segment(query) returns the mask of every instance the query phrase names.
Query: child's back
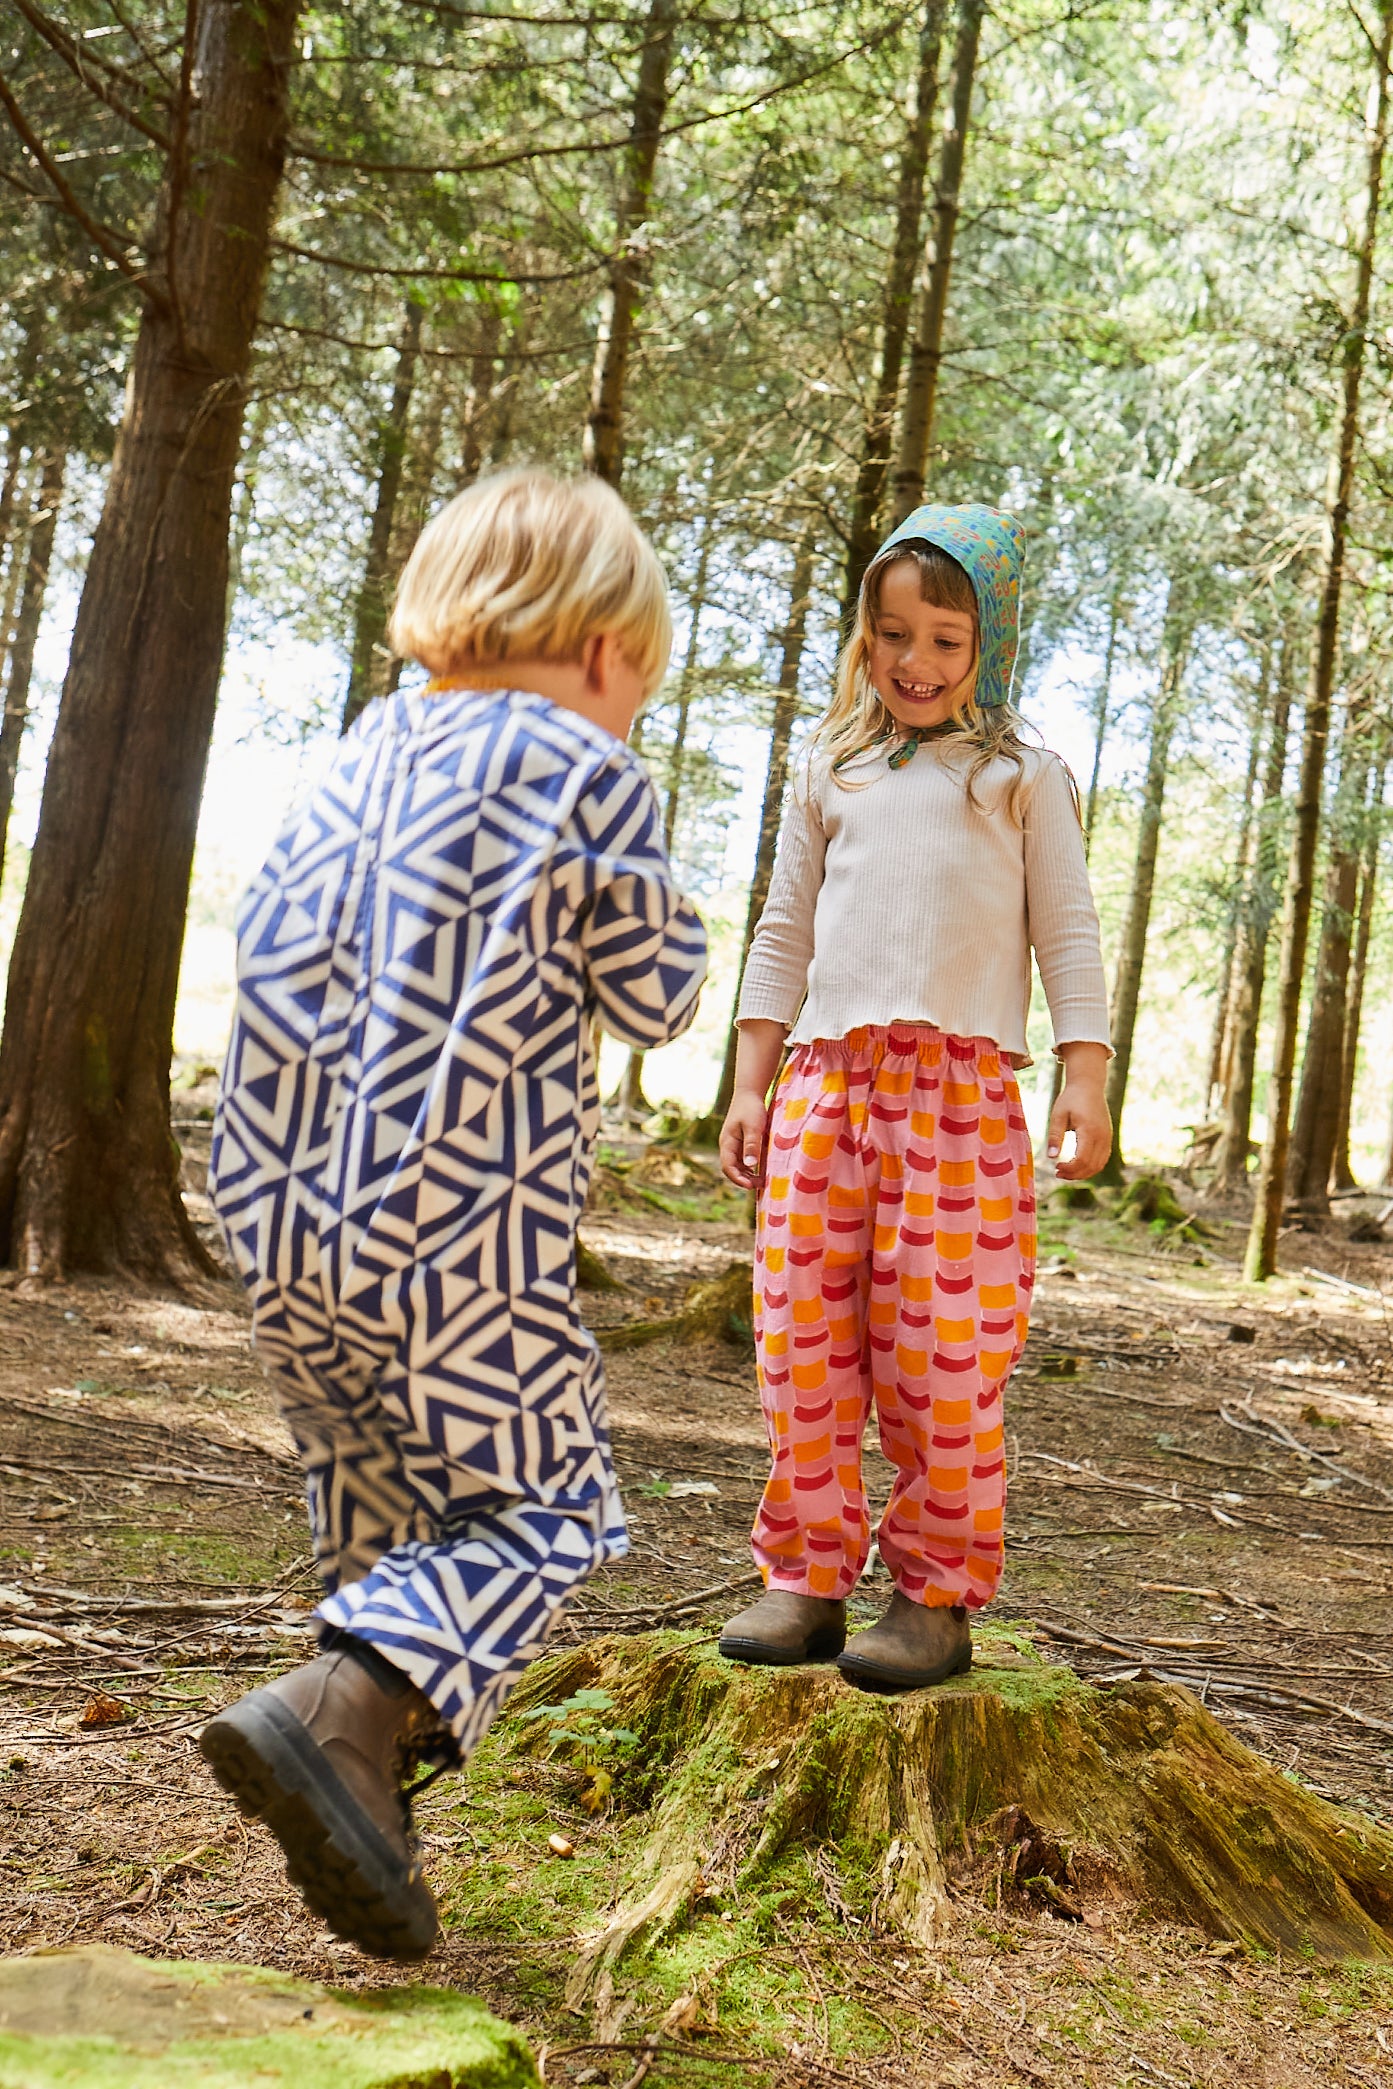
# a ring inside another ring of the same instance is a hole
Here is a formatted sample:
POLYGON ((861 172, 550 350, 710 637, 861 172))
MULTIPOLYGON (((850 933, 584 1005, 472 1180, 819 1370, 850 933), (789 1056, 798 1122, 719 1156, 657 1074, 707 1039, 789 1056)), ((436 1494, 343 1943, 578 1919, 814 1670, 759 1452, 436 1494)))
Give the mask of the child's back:
POLYGON ((310 1904, 342 1934, 390 1956, 418 1956, 435 1937, 435 1910, 400 1824, 399 1779, 413 1749, 474 1747, 581 1579, 627 1546, 610 1458, 599 1355, 575 1305, 575 1243, 598 1116, 591 1020, 639 1047, 663 1043, 691 1020, 705 967, 703 927, 671 882, 651 783, 623 739, 635 704, 662 675, 670 635, 660 570, 614 494, 594 481, 568 488, 532 472, 475 487, 431 526, 404 575, 396 628, 442 679, 371 708, 342 744, 329 775, 290 822, 239 912, 239 998, 214 1143, 214 1199, 252 1300, 255 1346, 273 1370, 304 1462, 315 1551, 329 1593, 318 1614, 329 1653, 213 1720, 202 1743, 222 1782, 277 1833, 310 1904))

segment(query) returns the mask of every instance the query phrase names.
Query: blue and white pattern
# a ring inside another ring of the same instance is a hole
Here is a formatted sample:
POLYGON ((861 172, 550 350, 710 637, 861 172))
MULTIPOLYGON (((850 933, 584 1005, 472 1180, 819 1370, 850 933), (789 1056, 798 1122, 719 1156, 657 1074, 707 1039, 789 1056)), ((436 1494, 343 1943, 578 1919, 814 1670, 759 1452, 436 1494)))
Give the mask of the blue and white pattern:
POLYGON ((318 1617, 373 1643, 429 1696, 466 1749, 476 1744, 581 1579, 628 1546, 609 1450, 600 1355, 577 1315, 574 1243, 599 1115, 590 1021, 641 1048, 665 1043, 689 1024, 705 971, 705 931, 670 877, 652 788, 636 756, 595 725, 530 693, 397 695, 371 709, 342 743, 328 778, 293 816, 238 911, 238 1005, 213 1141, 212 1195, 252 1303, 254 1346, 274 1373, 304 1462, 316 1556, 329 1592, 318 1617))

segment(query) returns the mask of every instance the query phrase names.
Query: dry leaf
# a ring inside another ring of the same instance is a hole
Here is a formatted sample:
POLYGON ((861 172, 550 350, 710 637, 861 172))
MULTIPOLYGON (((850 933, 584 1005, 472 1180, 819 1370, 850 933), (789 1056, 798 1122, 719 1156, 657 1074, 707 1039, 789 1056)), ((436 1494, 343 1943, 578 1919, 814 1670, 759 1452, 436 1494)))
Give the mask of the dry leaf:
POLYGON ((614 1780, 612 1772, 600 1767, 595 1767, 589 1771, 589 1781, 580 1795, 580 1803, 590 1813, 597 1813, 603 1810, 607 1804, 614 1780))
POLYGON ((695 2028, 700 2016, 700 2005, 696 1994, 686 1993, 678 1996, 671 2005, 661 2021, 661 2031, 669 2035, 679 2035, 695 2028))
POLYGON ((130 1715, 128 1707, 104 1691, 98 1689, 88 1699, 79 1717, 78 1725, 85 1729, 105 1727, 125 1722, 130 1715))

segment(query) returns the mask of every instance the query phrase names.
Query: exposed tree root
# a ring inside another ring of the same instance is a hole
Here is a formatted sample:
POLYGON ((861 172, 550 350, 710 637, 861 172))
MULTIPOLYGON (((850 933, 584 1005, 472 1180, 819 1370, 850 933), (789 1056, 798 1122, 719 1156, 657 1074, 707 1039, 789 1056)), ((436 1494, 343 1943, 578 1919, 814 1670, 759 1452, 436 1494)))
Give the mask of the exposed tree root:
MULTIPOLYGON (((1068 1920, 1089 1902, 1127 1900, 1227 1939, 1330 1959, 1393 1960, 1393 1836, 1316 1798, 1239 1744, 1185 1688, 1137 1681, 1101 1691, 1061 1667, 1029 1663, 984 1639, 969 1678, 891 1700, 857 1693, 830 1668, 756 1669, 725 1664, 710 1643, 658 1633, 596 1642, 538 1665, 517 1692, 517 1707, 600 1691, 615 1742, 613 1802, 652 1818, 642 1856, 623 1883, 619 1909, 577 1962, 571 2006, 625 1952, 681 1924, 700 1904, 732 1891, 779 1901, 814 1876, 827 1894, 866 1923, 930 1943, 941 1933, 955 1878, 987 1869, 1068 1920)), ((526 1719, 518 1723, 518 1749, 567 1748, 526 1719)))
POLYGON ((613 1273, 603 1259, 581 1236, 577 1234, 576 1247, 578 1288, 592 1292, 613 1293, 627 1288, 613 1273))
POLYGON ((752 1347, 752 1274, 749 1264, 736 1264, 712 1281, 693 1286, 680 1314, 599 1331, 597 1337, 604 1349, 633 1349, 666 1337, 695 1342, 719 1339, 744 1348, 752 1347))

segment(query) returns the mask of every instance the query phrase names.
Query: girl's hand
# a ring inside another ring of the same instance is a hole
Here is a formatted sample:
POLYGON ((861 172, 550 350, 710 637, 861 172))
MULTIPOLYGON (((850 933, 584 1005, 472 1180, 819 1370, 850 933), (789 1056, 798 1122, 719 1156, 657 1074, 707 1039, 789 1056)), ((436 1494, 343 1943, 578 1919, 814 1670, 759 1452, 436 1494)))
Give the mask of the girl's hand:
POLYGON ((719 1149, 722 1171, 728 1181, 742 1190, 751 1190, 757 1182, 770 1113, 767 1100, 782 1052, 786 1026, 769 1019, 748 1019, 740 1023, 735 1068, 734 1095, 720 1134, 719 1149))
POLYGON ((1104 1045, 1078 1042, 1060 1048, 1065 1065, 1065 1083, 1049 1119, 1046 1153, 1056 1165, 1055 1174, 1063 1181, 1086 1180, 1105 1165, 1112 1148, 1112 1125, 1104 1091, 1108 1056, 1104 1045), (1066 1132, 1074 1133, 1074 1153, 1068 1160, 1059 1160, 1066 1132))
POLYGON ((757 1182, 769 1117, 769 1107, 762 1094, 755 1091, 736 1092, 723 1124, 719 1142, 721 1169, 727 1180, 741 1190, 751 1190, 757 1182))

